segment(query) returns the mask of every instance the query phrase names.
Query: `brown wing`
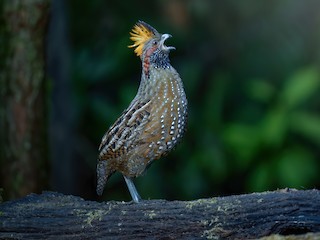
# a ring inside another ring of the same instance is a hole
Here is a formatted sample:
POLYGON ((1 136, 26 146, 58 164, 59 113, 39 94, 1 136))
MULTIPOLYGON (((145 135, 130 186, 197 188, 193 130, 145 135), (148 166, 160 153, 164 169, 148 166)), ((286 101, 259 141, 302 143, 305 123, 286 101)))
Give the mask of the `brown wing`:
POLYGON ((99 149, 99 159, 102 160, 112 159, 120 157, 126 153, 133 146, 135 142, 143 131, 144 127, 150 119, 149 120, 150 112, 150 99, 149 101, 141 102, 137 101, 132 103, 122 114, 117 120, 109 129, 103 137, 99 149))

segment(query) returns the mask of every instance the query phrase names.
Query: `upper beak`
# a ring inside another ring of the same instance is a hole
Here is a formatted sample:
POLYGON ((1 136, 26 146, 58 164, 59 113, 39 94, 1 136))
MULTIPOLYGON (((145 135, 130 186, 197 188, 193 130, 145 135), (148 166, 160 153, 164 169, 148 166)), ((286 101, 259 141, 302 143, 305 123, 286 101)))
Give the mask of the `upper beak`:
POLYGON ((167 46, 164 44, 165 40, 173 36, 169 34, 162 34, 160 42, 161 49, 165 51, 175 50, 175 47, 171 46, 167 46))

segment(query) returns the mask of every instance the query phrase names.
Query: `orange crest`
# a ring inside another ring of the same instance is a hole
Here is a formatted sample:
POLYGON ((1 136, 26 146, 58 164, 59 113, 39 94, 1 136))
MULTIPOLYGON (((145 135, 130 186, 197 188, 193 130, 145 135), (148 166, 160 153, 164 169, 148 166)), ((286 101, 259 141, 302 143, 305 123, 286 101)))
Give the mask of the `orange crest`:
POLYGON ((141 56, 145 43, 155 36, 156 31, 154 28, 142 21, 139 21, 133 28, 131 32, 130 33, 131 37, 130 38, 134 43, 131 45, 127 47, 131 48, 136 47, 134 51, 137 55, 137 56, 141 56))

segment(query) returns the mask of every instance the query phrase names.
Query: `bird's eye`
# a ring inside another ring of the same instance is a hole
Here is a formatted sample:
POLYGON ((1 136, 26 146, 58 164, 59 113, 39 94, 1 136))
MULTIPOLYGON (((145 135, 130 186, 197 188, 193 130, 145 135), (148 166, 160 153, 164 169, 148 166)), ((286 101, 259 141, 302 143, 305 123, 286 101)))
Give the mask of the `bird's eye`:
POLYGON ((152 43, 153 45, 157 45, 157 41, 154 40, 152 43))

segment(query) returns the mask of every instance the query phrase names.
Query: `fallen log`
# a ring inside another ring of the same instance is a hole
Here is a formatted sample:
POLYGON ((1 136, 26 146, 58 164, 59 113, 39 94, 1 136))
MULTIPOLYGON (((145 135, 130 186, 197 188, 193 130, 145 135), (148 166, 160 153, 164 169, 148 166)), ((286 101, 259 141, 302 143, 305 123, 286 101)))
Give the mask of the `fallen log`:
POLYGON ((278 191, 248 194, 186 201, 145 200, 138 204, 130 202, 103 202, 87 201, 79 197, 52 192, 44 192, 40 195, 32 194, 21 199, 0 204, 0 239, 136 239, 254 239, 273 234, 288 235, 294 235, 320 232, 320 190, 308 190, 302 191, 286 189, 278 191))

